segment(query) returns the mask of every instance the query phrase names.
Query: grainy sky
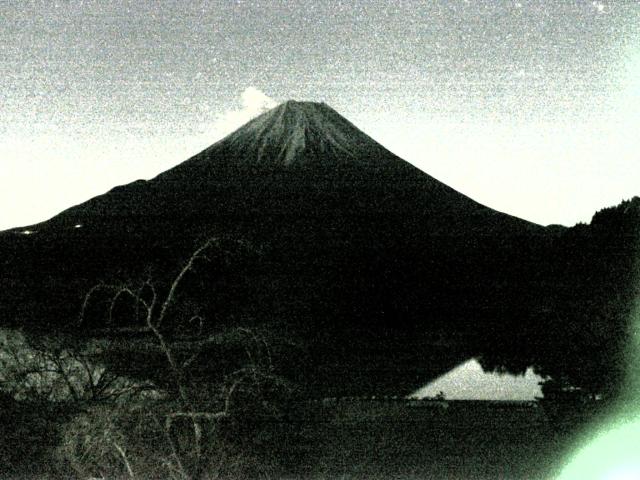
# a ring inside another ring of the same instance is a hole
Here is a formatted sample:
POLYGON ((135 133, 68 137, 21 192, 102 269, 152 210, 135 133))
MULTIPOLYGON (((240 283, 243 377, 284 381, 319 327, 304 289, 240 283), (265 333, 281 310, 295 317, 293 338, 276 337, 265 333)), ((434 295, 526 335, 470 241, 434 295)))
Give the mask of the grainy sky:
POLYGON ((288 99, 325 101, 388 148, 441 180, 486 205, 542 224, 588 221, 595 210, 640 193, 640 4, 638 0, 603 1, 579 0, 288 1, 58 1, 0 0, 0 229, 40 221, 118 184, 154 175, 188 158, 266 107, 288 99))

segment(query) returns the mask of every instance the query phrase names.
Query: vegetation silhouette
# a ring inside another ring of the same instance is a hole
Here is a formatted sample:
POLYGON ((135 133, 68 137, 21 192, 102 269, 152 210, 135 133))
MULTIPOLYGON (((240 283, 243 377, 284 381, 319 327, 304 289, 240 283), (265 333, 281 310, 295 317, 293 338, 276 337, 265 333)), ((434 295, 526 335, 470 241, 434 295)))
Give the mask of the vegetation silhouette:
MULTIPOLYGON (((82 306, 81 323, 87 321, 93 300, 102 292, 108 294, 107 313, 110 320, 102 337, 84 345, 82 350, 74 350, 74 339, 44 340, 36 347, 9 334, 3 346, 3 387, 10 412, 22 412, 23 427, 28 433, 25 437, 13 436, 12 441, 28 443, 33 433, 45 434, 53 440, 36 450, 28 462, 42 469, 53 462, 59 466, 52 471, 34 471, 36 475, 47 474, 56 478, 172 478, 178 479, 251 478, 264 475, 276 463, 255 440, 265 435, 265 426, 283 416, 294 392, 293 386, 276 373, 268 342, 258 331, 242 327, 214 332, 199 315, 182 317, 179 302, 190 276, 203 265, 226 254, 220 241, 211 238, 197 249, 179 271, 165 292, 160 292, 148 277, 135 289, 126 284, 98 284, 87 293, 82 306), (135 332, 138 337, 127 348, 154 348, 164 361, 153 362, 157 371, 143 381, 140 369, 135 370, 136 378, 124 376, 125 368, 114 368, 107 360, 116 348, 118 334, 135 332), (197 369, 202 357, 212 354, 211 345, 226 349, 226 361, 219 362, 217 375, 206 377, 197 369), (135 316, 130 325, 140 321, 140 327, 121 327, 124 323, 114 318, 126 312, 135 316), (46 405, 28 417, 25 413, 38 405, 46 405), (169 311, 180 311, 168 323, 169 311), (229 352, 234 352, 235 367, 229 360, 229 352), (33 424, 43 424, 39 431, 33 424)), ((12 445, 7 443, 4 474, 23 473, 26 458, 11 457, 12 445)))

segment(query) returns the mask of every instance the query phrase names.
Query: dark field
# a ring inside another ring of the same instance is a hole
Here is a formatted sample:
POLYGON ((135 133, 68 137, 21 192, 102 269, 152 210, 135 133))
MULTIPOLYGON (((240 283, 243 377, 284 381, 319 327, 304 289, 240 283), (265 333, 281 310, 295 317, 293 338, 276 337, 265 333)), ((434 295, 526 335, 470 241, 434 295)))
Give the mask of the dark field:
POLYGON ((284 478, 335 479, 537 479, 552 478, 570 438, 566 431, 562 433, 549 421, 542 407, 534 402, 449 401, 445 403, 419 407, 402 401, 378 400, 374 401, 354 401, 316 402, 300 413, 296 427, 300 434, 294 440, 280 445, 280 458, 291 460, 291 473, 284 478))
MULTIPOLYGON (((550 479, 555 477, 586 418, 564 415, 564 421, 537 402, 461 401, 411 401, 396 399, 330 399, 321 401, 302 402, 290 407, 285 417, 258 420, 259 428, 249 428, 245 433, 252 432, 251 447, 242 451, 236 459, 238 470, 230 470, 223 475, 205 468, 205 479, 258 478, 268 480, 308 479, 312 480, 409 479, 485 480, 550 479)), ((0 478, 31 479, 89 478, 60 468, 62 457, 54 455, 61 440, 46 423, 61 426, 72 420, 64 411, 30 409, 19 412, 4 411, 1 442, 4 446, 0 478)), ((144 442, 132 431, 128 432, 132 457, 138 470, 135 478, 159 478, 153 463, 162 456, 144 449, 162 447, 161 438, 151 429, 142 429, 149 436, 144 442)), ((225 451, 214 447, 210 453, 213 463, 224 460, 225 451)), ((134 478, 118 474, 116 470, 105 475, 103 479, 134 478)), ((81 435, 92 435, 88 424, 79 431, 81 435)), ((579 409, 569 408, 574 413, 579 409)))

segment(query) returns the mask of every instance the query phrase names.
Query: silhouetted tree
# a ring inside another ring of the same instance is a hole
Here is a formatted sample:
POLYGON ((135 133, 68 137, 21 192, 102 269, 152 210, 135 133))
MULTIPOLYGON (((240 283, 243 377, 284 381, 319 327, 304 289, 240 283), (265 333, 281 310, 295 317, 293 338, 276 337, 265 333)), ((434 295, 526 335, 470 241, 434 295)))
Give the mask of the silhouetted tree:
POLYGON ((219 253, 219 241, 211 238, 195 251, 164 290, 159 288, 150 276, 137 285, 99 283, 86 294, 79 322, 84 323, 92 300, 99 292, 108 292, 108 324, 113 331, 122 329, 148 335, 164 358, 164 368, 171 379, 166 390, 151 400, 130 408, 119 404, 117 408, 98 407, 77 418, 67 429, 66 441, 61 451, 72 469, 81 476, 105 471, 128 478, 155 476, 185 479, 216 478, 227 475, 249 474, 251 470, 265 467, 249 461, 253 453, 248 441, 255 433, 256 418, 273 418, 289 391, 289 385, 275 373, 268 341, 256 330, 244 327, 233 327, 214 333, 206 325, 207 319, 197 313, 184 318, 169 315, 172 310, 178 309, 179 292, 196 269, 219 253), (209 346, 233 344, 244 352, 242 365, 221 375, 221 384, 207 385, 193 374, 209 346), (128 304, 134 316, 133 327, 117 327, 114 316, 121 303, 128 304), (228 435, 230 428, 237 433, 244 433, 231 441, 228 435), (241 432, 241 425, 255 425, 250 431, 241 432), (163 439, 149 443, 148 438, 163 439), (239 449, 241 439, 245 448, 239 449))
POLYGON ((510 345, 496 345, 493 350, 484 352, 483 365, 490 370, 499 369, 514 372, 520 372, 532 365, 538 373, 550 379, 553 384, 560 382, 567 387, 579 388, 587 395, 601 394, 606 398, 616 398, 624 384, 629 365, 629 350, 632 339, 632 309, 640 297, 640 198, 636 197, 619 205, 596 212, 590 225, 580 224, 560 232, 554 240, 549 251, 549 258, 541 259, 540 268, 547 270, 538 289, 539 301, 549 305, 529 322, 515 324, 520 333, 510 345))

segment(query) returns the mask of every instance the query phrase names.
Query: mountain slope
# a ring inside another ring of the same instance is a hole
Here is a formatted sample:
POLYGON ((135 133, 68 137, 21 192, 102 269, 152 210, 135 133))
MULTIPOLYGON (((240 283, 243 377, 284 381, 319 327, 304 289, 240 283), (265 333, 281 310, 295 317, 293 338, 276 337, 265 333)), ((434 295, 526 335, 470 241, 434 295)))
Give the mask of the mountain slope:
POLYGON ((463 228, 490 231, 499 223, 513 225, 515 229, 541 231, 538 226, 491 210, 443 184, 394 155, 358 129, 328 106, 316 103, 288 101, 256 118, 228 136, 190 159, 148 181, 139 181, 116 188, 105 194, 68 210, 41 225, 28 227, 32 229, 50 228, 62 224, 68 226, 85 225, 92 216, 99 222, 109 217, 150 218, 155 219, 176 214, 214 217, 234 212, 244 217, 248 211, 267 209, 282 214, 303 205, 314 196, 320 203, 332 196, 335 203, 345 200, 352 204, 339 205, 340 209, 361 209, 392 214, 412 210, 432 212, 448 221, 441 228, 449 233, 464 221, 463 228))
POLYGON ((200 154, 196 159, 185 163, 183 168, 194 168, 198 162, 207 162, 207 159, 221 151, 229 154, 241 164, 252 164, 258 166, 297 166, 315 163, 334 167, 344 163, 374 166, 388 164, 394 156, 361 131, 330 107, 325 104, 305 102, 288 101, 259 116, 200 154))

